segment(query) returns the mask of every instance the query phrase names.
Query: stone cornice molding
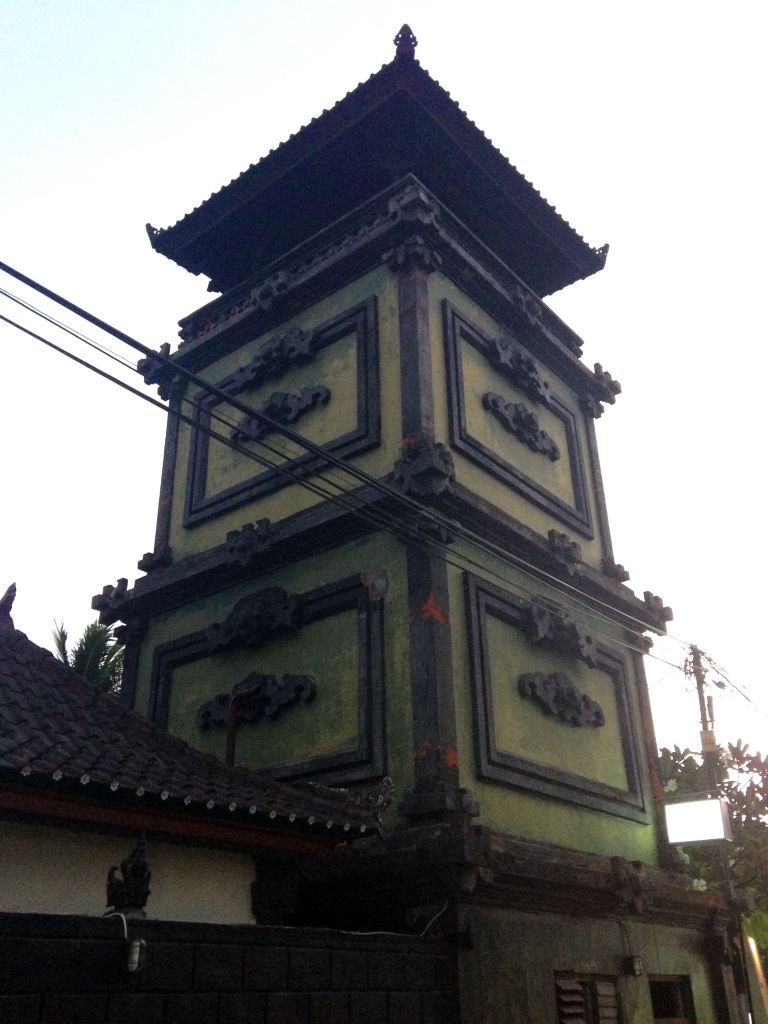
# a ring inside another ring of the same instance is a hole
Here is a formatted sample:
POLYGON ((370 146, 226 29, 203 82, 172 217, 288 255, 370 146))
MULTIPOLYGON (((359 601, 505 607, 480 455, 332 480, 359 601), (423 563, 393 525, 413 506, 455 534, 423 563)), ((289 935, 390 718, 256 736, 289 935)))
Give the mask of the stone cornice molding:
POLYGON ((283 319, 350 280, 378 267, 386 255, 396 266, 413 259, 427 259, 429 271, 437 267, 503 323, 510 324, 523 347, 572 386, 585 401, 612 401, 617 384, 597 365, 595 372, 580 362, 582 341, 496 256, 484 246, 411 174, 322 233, 271 265, 258 279, 248 280, 181 321, 182 344, 172 358, 180 364, 196 371, 233 349, 255 333, 269 330, 283 319))

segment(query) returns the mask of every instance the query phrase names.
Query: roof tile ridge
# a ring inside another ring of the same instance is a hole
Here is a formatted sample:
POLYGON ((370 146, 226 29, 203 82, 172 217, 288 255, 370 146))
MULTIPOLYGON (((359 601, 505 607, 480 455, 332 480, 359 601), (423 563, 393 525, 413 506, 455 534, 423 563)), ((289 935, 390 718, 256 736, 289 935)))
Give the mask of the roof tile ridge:
POLYGON ((542 194, 528 177, 506 156, 486 133, 441 83, 441 82, 420 65, 418 60, 414 59, 411 63, 419 66, 422 73, 450 102, 456 110, 482 137, 496 155, 517 174, 531 192, 543 202, 574 235, 587 247, 596 253, 602 250, 591 245, 570 223, 560 212, 554 203, 542 194))
POLYGON ((52 652, 31 640, 22 630, 15 629, 0 634, 0 649, 2 649, 3 642, 8 640, 12 641, 11 655, 19 664, 30 666, 30 653, 33 657, 31 668, 47 667, 52 663, 58 673, 74 679, 89 689, 92 685, 52 652), (21 651, 25 651, 20 660, 17 656, 21 651))
MULTIPOLYGON (((293 141, 296 137, 311 130, 323 119, 333 114, 354 95, 358 93, 390 68, 395 68, 397 62, 393 60, 383 65, 347 92, 329 107, 324 109, 270 149, 241 172, 225 183, 172 224, 164 228, 155 228, 148 224, 147 228, 150 238, 159 238, 172 231, 197 212, 210 201, 236 185, 256 168, 293 141)), ((414 59, 411 63, 420 66, 418 61, 414 59)))

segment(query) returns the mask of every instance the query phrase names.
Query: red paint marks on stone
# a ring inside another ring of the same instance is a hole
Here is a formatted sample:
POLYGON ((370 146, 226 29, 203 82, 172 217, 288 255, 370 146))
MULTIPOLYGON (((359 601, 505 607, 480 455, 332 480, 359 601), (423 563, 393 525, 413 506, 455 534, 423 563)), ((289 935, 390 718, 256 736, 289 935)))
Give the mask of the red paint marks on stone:
POLYGON ((421 610, 422 619, 425 621, 433 619, 442 625, 447 625, 447 619, 435 600, 434 593, 430 591, 428 598, 421 610))
POLYGON ((450 747, 446 749, 445 756, 445 764, 452 767, 458 767, 459 763, 459 759, 458 752, 454 748, 450 747))
POLYGON ((650 772, 652 789, 655 800, 661 802, 665 800, 665 795, 662 782, 658 771, 653 764, 650 768, 650 772))

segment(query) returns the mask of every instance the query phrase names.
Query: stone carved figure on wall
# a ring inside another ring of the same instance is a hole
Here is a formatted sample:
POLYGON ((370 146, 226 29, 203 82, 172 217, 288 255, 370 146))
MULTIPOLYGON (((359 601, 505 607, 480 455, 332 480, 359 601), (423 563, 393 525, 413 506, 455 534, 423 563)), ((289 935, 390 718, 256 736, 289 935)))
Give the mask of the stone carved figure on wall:
POLYGON ((518 686, 521 696, 529 698, 546 714, 566 724, 577 726, 602 727, 605 723, 605 714, 600 704, 581 692, 566 674, 558 672, 547 674, 540 672, 524 674, 520 676, 518 686))
POLYGON ((122 861, 120 867, 122 878, 118 877, 118 867, 112 866, 109 870, 106 886, 107 894, 107 906, 116 912, 144 917, 144 908, 151 892, 150 888, 151 872, 146 859, 146 847, 145 838, 143 832, 128 858, 122 861))
POLYGON ((287 594, 281 587, 270 587, 247 596, 238 601, 223 623, 214 623, 206 629, 207 652, 214 654, 233 646, 257 646, 275 634, 292 631, 298 628, 297 612, 298 606, 298 596, 287 594))

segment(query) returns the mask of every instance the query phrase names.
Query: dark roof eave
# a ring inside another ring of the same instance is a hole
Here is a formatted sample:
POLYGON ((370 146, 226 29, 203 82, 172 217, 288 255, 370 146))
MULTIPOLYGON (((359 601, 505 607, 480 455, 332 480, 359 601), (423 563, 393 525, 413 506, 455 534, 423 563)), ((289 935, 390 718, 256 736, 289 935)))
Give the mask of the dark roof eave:
POLYGON ((22 786, 4 780, 0 788, 0 812, 43 820, 73 822, 111 829, 141 831, 214 844, 305 853, 317 853, 340 842, 338 830, 324 830, 313 835, 306 827, 299 827, 290 833, 281 825, 269 827, 262 821, 252 821, 240 815, 231 815, 226 819, 205 812, 201 809, 178 809, 159 806, 151 800, 141 804, 117 801, 106 787, 93 786, 90 794, 78 797, 68 791, 55 790, 49 780, 38 778, 22 786))
POLYGON ((225 223, 289 173, 296 171, 318 151, 329 147, 346 132, 372 114, 378 105, 400 93, 409 96, 477 170, 479 179, 493 185, 528 220, 536 232, 552 246, 563 265, 539 292, 546 295, 603 268, 608 247, 593 249, 581 237, 496 148, 437 82, 414 61, 404 63, 395 61, 380 70, 337 103, 204 202, 171 227, 159 230, 147 226, 152 248, 194 273, 211 277, 217 290, 216 279, 224 276, 208 243, 222 232, 231 230, 225 223))
POLYGON ((228 821, 247 814, 268 828, 285 824, 292 830, 314 825, 346 837, 378 829, 380 809, 388 803, 392 789, 359 795, 320 786, 312 787, 281 781, 245 768, 225 765, 113 700, 12 627, 0 628, 0 782, 6 787, 16 784, 47 788, 51 792, 73 790, 80 798, 92 794, 99 803, 106 794, 120 802, 137 798, 186 813, 207 811, 228 821))

